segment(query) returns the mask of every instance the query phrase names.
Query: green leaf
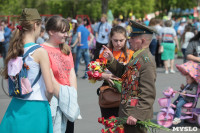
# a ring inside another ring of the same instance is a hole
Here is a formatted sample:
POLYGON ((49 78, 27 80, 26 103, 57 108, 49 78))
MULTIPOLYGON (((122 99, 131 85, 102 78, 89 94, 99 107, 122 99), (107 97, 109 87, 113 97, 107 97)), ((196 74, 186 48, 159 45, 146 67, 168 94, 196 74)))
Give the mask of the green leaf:
POLYGON ((115 85, 111 86, 117 89, 119 93, 121 93, 122 87, 122 82, 117 80, 113 80, 114 84, 115 85))

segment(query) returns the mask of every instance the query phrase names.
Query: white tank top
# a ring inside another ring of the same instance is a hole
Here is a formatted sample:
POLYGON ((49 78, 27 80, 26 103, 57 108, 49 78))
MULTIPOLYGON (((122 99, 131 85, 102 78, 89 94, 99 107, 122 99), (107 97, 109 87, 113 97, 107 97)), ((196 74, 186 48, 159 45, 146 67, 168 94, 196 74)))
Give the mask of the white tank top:
MULTIPOLYGON (((39 79, 33 87, 32 86, 33 91, 30 95, 22 99, 25 100, 34 100, 47 101, 47 98, 45 94, 46 90, 46 88, 43 78, 42 73, 39 79)), ((29 67, 30 69, 26 72, 28 72, 28 78, 31 84, 33 83, 35 79, 38 74, 40 69, 40 65, 36 62, 35 62, 33 57, 31 55, 35 52, 33 51, 34 52, 28 53, 30 54, 26 57, 25 62, 29 67)), ((36 45, 32 45, 28 47, 25 47, 24 49, 24 53, 33 46, 38 45, 39 44, 34 44, 36 45)))

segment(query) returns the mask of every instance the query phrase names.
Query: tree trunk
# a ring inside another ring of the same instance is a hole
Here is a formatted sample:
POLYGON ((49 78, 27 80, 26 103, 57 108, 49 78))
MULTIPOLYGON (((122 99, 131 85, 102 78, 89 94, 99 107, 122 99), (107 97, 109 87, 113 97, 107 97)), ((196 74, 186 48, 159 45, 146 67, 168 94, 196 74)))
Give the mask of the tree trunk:
POLYGON ((101 7, 102 11, 102 14, 107 14, 108 8, 108 0, 102 0, 102 9, 101 7))

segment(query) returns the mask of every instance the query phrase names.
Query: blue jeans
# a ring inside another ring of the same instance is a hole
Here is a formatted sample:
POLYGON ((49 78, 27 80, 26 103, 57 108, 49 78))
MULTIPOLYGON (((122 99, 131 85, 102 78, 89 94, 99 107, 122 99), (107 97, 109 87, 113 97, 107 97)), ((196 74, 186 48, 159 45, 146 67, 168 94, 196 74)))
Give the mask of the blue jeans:
POLYGON ((183 48, 182 47, 183 58, 183 62, 184 64, 187 60, 185 51, 187 50, 183 48))
POLYGON ((8 50, 9 45, 9 41, 8 43, 2 43, 0 44, 1 46, 1 54, 4 60, 5 60, 8 50))
POLYGON ((76 55, 75 70, 76 75, 78 73, 79 63, 82 56, 83 56, 85 63, 86 66, 85 71, 85 76, 87 76, 86 72, 88 71, 88 65, 90 61, 89 50, 88 48, 84 49, 82 49, 78 48, 77 51, 76 55))
POLYGON ((174 117, 180 118, 181 114, 181 109, 183 105, 187 103, 181 95, 180 94, 176 100, 175 100, 173 104, 177 105, 176 106, 176 112, 174 117), (179 103, 176 102, 177 100, 178 102, 179 103))

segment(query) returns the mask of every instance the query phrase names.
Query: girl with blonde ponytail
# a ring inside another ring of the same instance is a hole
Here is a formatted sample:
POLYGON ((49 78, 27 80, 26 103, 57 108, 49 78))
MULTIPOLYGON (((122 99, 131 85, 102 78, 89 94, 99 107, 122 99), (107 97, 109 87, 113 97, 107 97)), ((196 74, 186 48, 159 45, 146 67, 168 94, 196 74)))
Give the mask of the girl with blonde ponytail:
MULTIPOLYGON (((32 88, 33 92, 29 95, 23 98, 13 97, 1 122, 0 127, 0 133, 53 133, 53 127, 51 113, 49 103, 53 95, 54 89, 52 84, 52 80, 50 72, 50 66, 49 61, 48 54, 44 48, 38 48, 29 54, 25 59, 25 63, 29 68, 27 72, 28 76, 27 77, 31 85, 32 84, 40 70, 42 74, 39 79, 32 88)), ((9 62, 11 59, 15 59, 19 56, 23 56, 28 50, 34 46, 39 45, 35 43, 35 42, 40 33, 41 25, 41 19, 37 9, 25 8, 23 10, 19 20, 19 24, 11 40, 7 56, 5 62, 5 67, 3 72, 3 76, 7 79, 9 70, 9 62)))

